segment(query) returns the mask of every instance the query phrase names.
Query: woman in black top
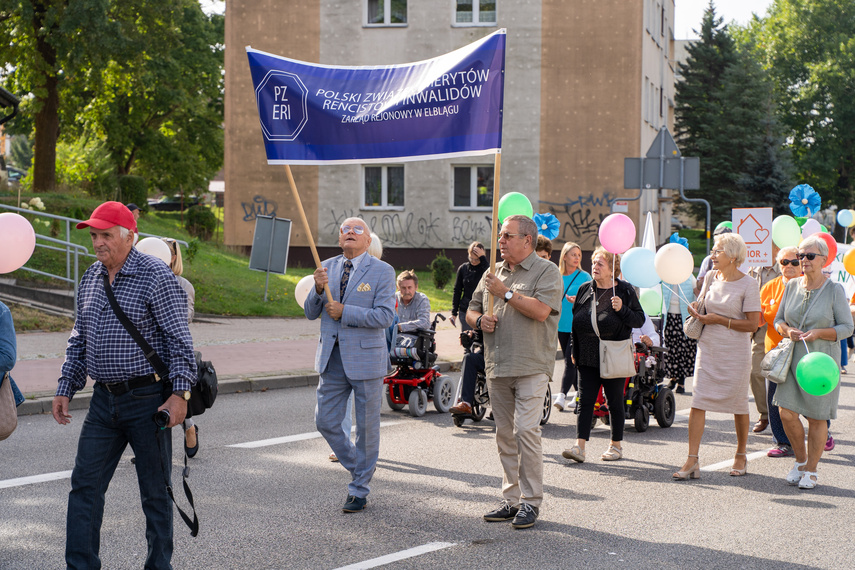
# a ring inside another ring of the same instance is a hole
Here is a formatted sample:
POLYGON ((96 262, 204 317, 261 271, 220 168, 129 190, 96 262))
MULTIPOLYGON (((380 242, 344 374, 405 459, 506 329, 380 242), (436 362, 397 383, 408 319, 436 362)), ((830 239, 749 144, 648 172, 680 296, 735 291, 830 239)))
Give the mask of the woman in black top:
POLYGON ((597 326, 601 337, 606 340, 629 340, 633 328, 641 328, 646 318, 634 289, 629 283, 616 279, 615 275, 620 274, 620 258, 601 247, 595 250, 592 256, 592 281, 580 285, 573 309, 573 356, 579 375, 579 414, 577 420, 577 444, 562 453, 563 457, 582 463, 585 459, 585 447, 591 431, 594 407, 601 385, 605 394, 610 416, 611 440, 608 449, 600 458, 610 462, 622 458, 622 442, 625 417, 623 400, 625 378, 606 379, 600 378, 599 359, 599 338, 595 332, 591 320, 592 298, 596 303, 597 326))
POLYGON ((483 274, 489 268, 483 244, 479 242, 472 242, 468 249, 469 261, 459 266, 453 292, 451 324, 455 325, 459 312, 462 332, 471 329, 466 320, 466 312, 473 293, 483 274))

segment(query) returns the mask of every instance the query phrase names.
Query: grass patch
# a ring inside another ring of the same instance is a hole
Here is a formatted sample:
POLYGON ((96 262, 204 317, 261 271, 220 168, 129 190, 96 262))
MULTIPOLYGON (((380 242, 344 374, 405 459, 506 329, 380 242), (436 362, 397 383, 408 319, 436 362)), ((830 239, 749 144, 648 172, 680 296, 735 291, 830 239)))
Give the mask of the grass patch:
POLYGON ((29 307, 11 303, 7 305, 10 310, 14 323, 16 333, 38 331, 51 332, 70 331, 74 323, 73 319, 66 317, 54 315, 29 307))
MULTIPOLYGON (((202 242, 196 257, 191 261, 184 255, 184 275, 194 286, 196 293, 196 312, 219 315, 296 317, 304 314, 294 298, 294 289, 301 278, 312 273, 314 268, 288 268, 286 275, 270 274, 268 300, 264 303, 265 273, 248 269, 249 258, 214 241, 202 242)), ((171 237, 189 242, 192 238, 183 227, 181 214, 177 212, 150 212, 141 217, 138 223, 139 232, 171 237)), ((70 212, 83 212, 87 216, 101 201, 87 198, 75 198, 64 195, 41 195, 48 212, 73 217, 70 212)), ((418 270, 419 290, 429 297, 433 311, 450 311, 453 282, 447 285, 444 291, 434 287, 430 269, 418 270)), ((50 273, 65 275, 66 254, 37 247, 27 266, 50 273)), ((19 270, 7 276, 25 282, 37 283, 41 287, 69 288, 70 284, 19 270)), ((84 246, 92 253, 91 241, 87 231, 71 229, 71 241, 84 246)), ((94 262, 94 258, 80 258, 80 275, 94 262)), ((35 225, 37 233, 48 234, 45 226, 35 225)), ((215 209, 215 214, 222 220, 222 209, 215 209)), ((64 223, 58 238, 64 239, 64 223)), ((27 200, 32 196, 22 196, 22 201, 27 200)))

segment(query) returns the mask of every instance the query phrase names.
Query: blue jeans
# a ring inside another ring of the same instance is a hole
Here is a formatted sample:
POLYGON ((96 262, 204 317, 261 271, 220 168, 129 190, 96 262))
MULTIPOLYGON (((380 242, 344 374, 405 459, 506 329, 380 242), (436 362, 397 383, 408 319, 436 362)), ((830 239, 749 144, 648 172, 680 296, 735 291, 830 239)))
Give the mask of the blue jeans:
POLYGON ((173 508, 166 487, 171 481, 172 450, 171 431, 158 429, 152 419, 158 407, 164 402, 163 383, 156 383, 115 397, 97 383, 81 431, 76 459, 71 479, 72 488, 68 503, 66 539, 66 561, 68 568, 101 569, 100 551, 100 530, 102 525, 106 490, 126 447, 129 443, 134 453, 142 506, 146 519, 147 556, 144 568, 149 569, 171 569, 171 558, 173 550, 173 508))

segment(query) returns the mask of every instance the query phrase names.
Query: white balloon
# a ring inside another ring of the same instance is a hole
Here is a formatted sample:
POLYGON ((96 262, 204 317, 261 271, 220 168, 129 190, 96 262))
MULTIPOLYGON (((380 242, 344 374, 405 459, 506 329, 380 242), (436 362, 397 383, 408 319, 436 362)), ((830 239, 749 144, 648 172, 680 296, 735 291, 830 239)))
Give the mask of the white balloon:
POLYGON ((296 286, 294 295, 297 302, 303 308, 304 304, 311 290, 315 286, 313 274, 309 274, 301 279, 296 286))
POLYGON ((802 238, 806 238, 814 234, 818 233, 822 231, 820 223, 816 219, 810 218, 803 224, 802 229, 802 238))
POLYGON ((691 276, 694 268, 694 259, 689 249, 682 245, 675 243, 669 243, 662 247, 656 254, 654 261, 654 265, 657 273, 663 282, 676 285, 684 282, 691 276))
POLYGON ((171 261, 171 252, 169 246, 159 238, 153 237, 149 237, 141 240, 136 244, 136 248, 139 252, 159 258, 169 265, 171 261))

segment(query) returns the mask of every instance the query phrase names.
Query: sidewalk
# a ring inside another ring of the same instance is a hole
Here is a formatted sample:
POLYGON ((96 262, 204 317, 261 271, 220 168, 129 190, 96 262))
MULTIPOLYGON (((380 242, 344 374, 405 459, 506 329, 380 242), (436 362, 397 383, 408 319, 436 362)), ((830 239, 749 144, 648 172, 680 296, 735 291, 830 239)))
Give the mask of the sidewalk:
MULTIPOLYGON (((196 321, 190 325, 195 348, 202 353, 203 359, 212 361, 217 370, 220 394, 312 385, 317 385, 318 375, 314 370, 314 361, 321 321, 296 318, 226 318, 218 316, 197 315, 196 321)), ((18 361, 11 374, 27 399, 18 409, 18 415, 49 413, 69 334, 70 333, 24 333, 17 336, 18 361)), ((438 363, 445 372, 462 360, 463 350, 459 343, 459 330, 446 321, 437 323, 437 341, 438 363)), ((91 396, 92 384, 91 379, 85 389, 77 394, 71 403, 71 409, 86 409, 91 396)))

